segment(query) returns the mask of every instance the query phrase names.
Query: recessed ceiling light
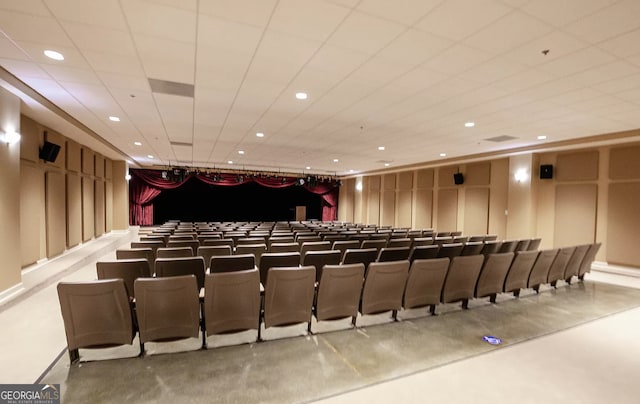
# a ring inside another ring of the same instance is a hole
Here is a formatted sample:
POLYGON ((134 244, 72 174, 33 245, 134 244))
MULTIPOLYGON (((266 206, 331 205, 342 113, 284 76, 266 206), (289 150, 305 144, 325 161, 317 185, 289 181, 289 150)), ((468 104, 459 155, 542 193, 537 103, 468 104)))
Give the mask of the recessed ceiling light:
POLYGON ((333 159, 334 164, 335 163, 338 163, 339 161, 339 159, 333 159))
POLYGON ((295 97, 300 100, 306 100, 308 97, 307 93, 303 92, 299 92, 295 94, 295 97))
POLYGON ((137 141, 133 143, 135 144, 133 145, 140 146, 143 144, 141 142, 137 141))
POLYGON ((350 168, 349 173, 354 173, 355 172, 352 168, 351 170, 350 168))
POLYGON ((541 135, 537 136, 537 139, 540 140, 546 140, 547 138, 547 136, 545 135, 541 135))
POLYGON ((45 56, 55 60, 60 61, 64 60, 64 56, 59 52, 51 50, 45 50, 44 52, 45 56))
POLYGON ((390 163, 384 163, 385 168, 386 167, 390 166, 390 163))
POLYGON ((241 150, 240 151, 239 149, 238 154, 243 155, 245 154, 245 151, 241 150))
POLYGON ((310 166, 306 166, 305 168, 306 170, 310 170, 312 168, 310 166))
POLYGON ((154 157, 154 156, 149 154, 149 155, 146 156, 150 159, 153 159, 154 157))
POLYGON ((256 136, 261 138, 265 136, 264 133, 260 132, 258 132, 257 134, 256 132, 256 136))
POLYGON ((384 151, 385 149, 385 147, 383 146, 379 146, 378 149, 380 151, 384 151))
POLYGON ((228 164, 233 164, 233 162, 234 161, 230 160, 229 159, 228 164))
POLYGON ((475 126, 475 123, 473 122, 466 122, 465 125, 465 127, 470 128, 475 126))
POLYGON ((120 118, 116 116, 109 116, 109 120, 115 122, 120 122, 120 118))
POLYGON ((445 157, 448 155, 445 153, 440 153, 439 156, 441 157, 445 157))

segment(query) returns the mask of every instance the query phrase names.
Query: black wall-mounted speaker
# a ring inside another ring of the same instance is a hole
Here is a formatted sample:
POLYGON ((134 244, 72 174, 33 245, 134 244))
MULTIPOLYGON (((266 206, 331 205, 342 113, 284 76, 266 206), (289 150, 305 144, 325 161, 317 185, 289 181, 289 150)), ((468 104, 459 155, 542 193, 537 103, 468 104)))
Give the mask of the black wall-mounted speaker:
POLYGON ((540 165, 540 179, 549 179, 553 178, 553 165, 540 165))
POLYGON ((462 173, 456 173, 452 176, 454 177, 454 182, 456 185, 460 185, 464 183, 464 178, 462 173))
POLYGON ((55 162, 56 159, 60 150, 60 145, 55 144, 47 141, 45 141, 42 147, 39 152, 39 158, 47 162, 55 162))

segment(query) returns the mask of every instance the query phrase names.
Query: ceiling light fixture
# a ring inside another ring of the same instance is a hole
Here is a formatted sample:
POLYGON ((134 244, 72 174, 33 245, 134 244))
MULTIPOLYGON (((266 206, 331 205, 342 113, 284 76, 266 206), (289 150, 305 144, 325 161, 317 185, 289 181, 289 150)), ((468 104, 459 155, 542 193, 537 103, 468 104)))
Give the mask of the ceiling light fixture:
POLYGON ((231 160, 230 159, 227 163, 231 165, 232 163, 233 165, 233 161, 231 160))
POLYGON ((386 167, 389 167, 390 165, 390 163, 384 163, 385 168, 386 167))
POLYGON ((238 154, 243 155, 245 154, 245 151, 244 150, 240 150, 239 149, 238 154))
POLYGON ((473 122, 466 122, 464 125, 465 127, 470 128, 475 126, 475 123, 473 122))
POLYGON ((295 97, 300 100, 306 100, 308 97, 307 93, 303 92, 299 92, 295 94, 295 97))
POLYGON ((378 149, 380 151, 384 151, 385 150, 385 146, 379 146, 378 149))
POLYGON ((445 157, 448 155, 445 153, 440 153, 439 156, 441 157, 445 157))
POLYGON ((311 167, 310 166, 306 166, 305 169, 307 170, 311 170, 311 167))
POLYGON ((150 159, 153 159, 154 157, 154 156, 149 154, 149 155, 146 156, 150 159))
POLYGON ((44 55, 51 59, 55 60, 60 61, 64 60, 64 56, 59 52, 51 50, 45 50, 44 53, 44 55))
POLYGON ((540 140, 546 140, 547 138, 547 136, 545 135, 541 135, 537 136, 537 139, 540 140))
POLYGON ((137 141, 133 143, 135 144, 133 145, 140 146, 143 144, 141 142, 137 141))
POLYGON ((338 163, 339 161, 339 159, 333 159, 334 164, 335 163, 338 163))
POLYGON ((262 138, 266 135, 263 134, 265 133, 260 132, 256 133, 256 136, 260 138, 262 138))
POLYGON ((120 122, 120 118, 116 116, 109 116, 109 120, 115 122, 120 122))

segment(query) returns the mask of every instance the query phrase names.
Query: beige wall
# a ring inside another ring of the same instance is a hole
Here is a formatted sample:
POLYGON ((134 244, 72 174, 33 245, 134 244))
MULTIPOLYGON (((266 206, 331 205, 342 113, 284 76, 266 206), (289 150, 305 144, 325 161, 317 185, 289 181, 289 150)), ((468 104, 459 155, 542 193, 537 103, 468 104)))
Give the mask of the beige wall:
MULTIPOLYGON (((21 248, 20 241, 22 235, 18 234, 20 227, 20 195, 18 191, 20 187, 20 144, 9 145, 5 143, 0 143, 0 194, 0 256, 2 260, 0 267, 0 291, 21 283, 20 275, 21 261, 20 253, 21 248)), ((20 132, 20 99, 0 87, 0 132, 14 131, 20 132)))
POLYGON ((640 268, 640 248, 636 248, 640 237, 640 143, 619 145, 560 152, 522 154, 484 162, 419 169, 347 179, 345 183, 350 190, 341 190, 339 208, 347 222, 347 212, 353 212, 353 222, 372 224, 390 224, 397 227, 432 228, 441 231, 459 230, 466 234, 486 233, 497 234, 499 239, 542 238, 541 248, 559 247, 597 241, 603 243, 596 260, 640 268), (554 177, 550 179, 539 179, 539 167, 542 163, 554 165, 554 177), (456 171, 464 174, 464 185, 453 184, 453 175, 456 171), (517 181, 514 174, 522 169, 529 177, 523 181, 517 181), (362 192, 355 189, 356 182, 363 182, 362 192))

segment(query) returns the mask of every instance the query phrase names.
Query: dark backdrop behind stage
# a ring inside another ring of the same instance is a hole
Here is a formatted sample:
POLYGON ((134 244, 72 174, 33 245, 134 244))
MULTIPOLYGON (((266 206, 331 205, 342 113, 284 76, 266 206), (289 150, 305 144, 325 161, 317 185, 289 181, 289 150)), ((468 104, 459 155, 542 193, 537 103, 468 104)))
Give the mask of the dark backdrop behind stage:
POLYGON ((251 182, 235 186, 219 186, 206 184, 195 178, 191 178, 178 188, 165 190, 154 199, 154 223, 160 224, 173 219, 185 221, 282 221, 295 220, 295 206, 306 206, 307 212, 307 219, 320 219, 322 215, 322 196, 307 191, 304 187, 294 186, 283 188, 270 188, 251 182))

